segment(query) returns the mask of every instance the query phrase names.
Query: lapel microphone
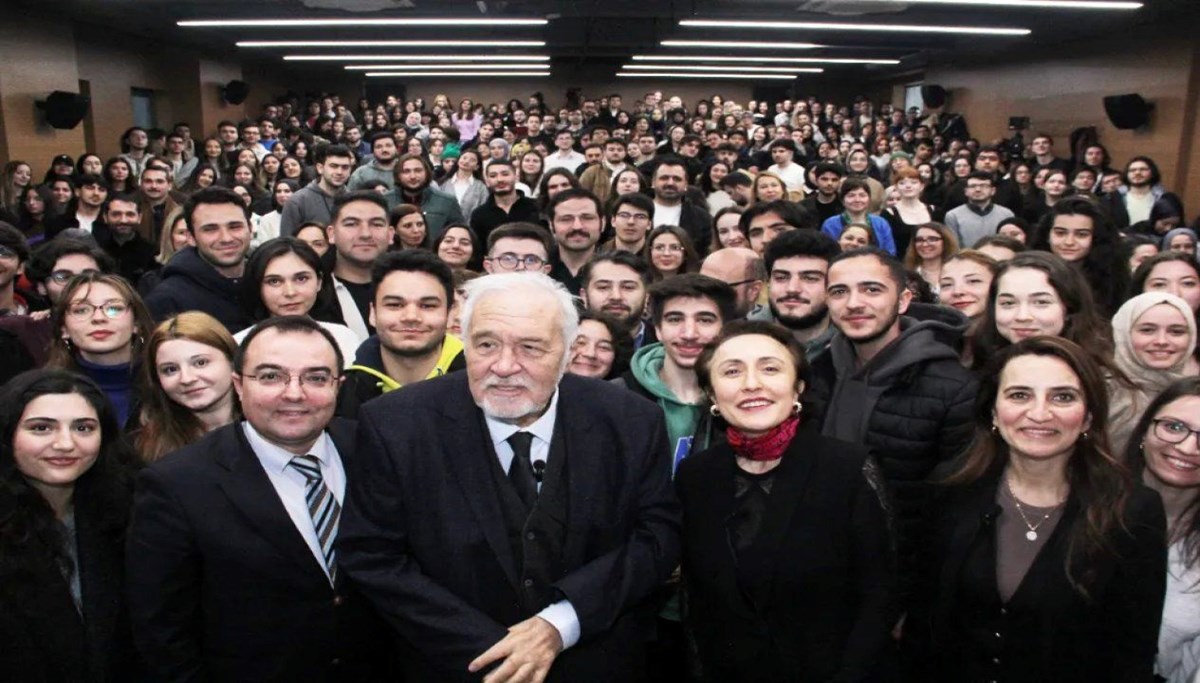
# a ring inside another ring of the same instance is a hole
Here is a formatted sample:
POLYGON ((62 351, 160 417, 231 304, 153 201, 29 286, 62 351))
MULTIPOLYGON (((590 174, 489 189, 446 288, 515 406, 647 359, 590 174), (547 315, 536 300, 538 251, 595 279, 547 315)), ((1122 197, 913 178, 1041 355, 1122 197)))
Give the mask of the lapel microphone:
POLYGON ((532 463, 533 475, 537 483, 542 484, 546 467, 546 462, 543 460, 534 460, 532 463))

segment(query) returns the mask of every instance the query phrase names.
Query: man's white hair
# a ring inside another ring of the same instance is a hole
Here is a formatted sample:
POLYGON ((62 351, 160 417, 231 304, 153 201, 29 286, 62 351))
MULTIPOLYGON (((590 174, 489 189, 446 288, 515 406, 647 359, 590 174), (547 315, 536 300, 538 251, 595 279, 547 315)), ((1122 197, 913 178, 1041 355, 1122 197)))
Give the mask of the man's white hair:
MULTIPOLYGON (((470 330, 476 305, 486 297, 500 295, 520 300, 522 294, 530 291, 550 294, 559 308, 559 323, 564 345, 568 350, 577 335, 579 326, 579 316, 574 297, 561 283, 540 272, 493 273, 464 284, 465 299, 461 317, 462 338, 466 346, 466 353, 470 353, 470 330)), ((570 354, 564 353, 564 372, 570 354)))

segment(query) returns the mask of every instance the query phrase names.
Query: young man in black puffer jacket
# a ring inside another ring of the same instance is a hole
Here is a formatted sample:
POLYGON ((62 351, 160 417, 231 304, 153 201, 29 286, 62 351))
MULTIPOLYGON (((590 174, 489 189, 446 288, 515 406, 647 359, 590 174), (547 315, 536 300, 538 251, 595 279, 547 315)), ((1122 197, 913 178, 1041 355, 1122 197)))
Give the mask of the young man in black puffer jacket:
POLYGON ((806 415, 822 424, 822 434, 869 446, 887 481, 899 563, 902 599, 910 595, 915 569, 922 550, 932 494, 931 473, 966 449, 972 437, 971 418, 978 380, 960 363, 956 349, 967 320, 951 309, 911 303, 911 294, 906 290, 903 265, 882 250, 871 248, 844 252, 831 260, 827 280, 827 300, 832 324, 837 328, 827 352, 816 359, 811 370, 811 380, 802 398, 806 415))

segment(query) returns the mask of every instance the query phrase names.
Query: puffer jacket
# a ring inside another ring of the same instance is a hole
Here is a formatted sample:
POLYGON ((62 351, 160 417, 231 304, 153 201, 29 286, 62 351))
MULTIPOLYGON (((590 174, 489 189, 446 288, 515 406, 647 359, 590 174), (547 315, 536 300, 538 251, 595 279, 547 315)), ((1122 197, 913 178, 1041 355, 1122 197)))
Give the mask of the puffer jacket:
POLYGON ((932 491, 931 476, 935 470, 966 450, 972 438, 972 414, 979 383, 973 374, 960 364, 956 351, 966 320, 953 309, 912 304, 918 317, 901 317, 901 337, 880 352, 865 366, 855 370, 852 344, 839 332, 835 334, 828 352, 814 359, 809 383, 802 398, 805 415, 823 425, 821 433, 868 446, 878 462, 889 487, 894 516, 902 599, 910 596, 915 566, 925 545, 932 491), (859 381, 859 390, 839 387, 839 367, 859 381), (862 411, 861 426, 847 428, 845 417, 862 411))

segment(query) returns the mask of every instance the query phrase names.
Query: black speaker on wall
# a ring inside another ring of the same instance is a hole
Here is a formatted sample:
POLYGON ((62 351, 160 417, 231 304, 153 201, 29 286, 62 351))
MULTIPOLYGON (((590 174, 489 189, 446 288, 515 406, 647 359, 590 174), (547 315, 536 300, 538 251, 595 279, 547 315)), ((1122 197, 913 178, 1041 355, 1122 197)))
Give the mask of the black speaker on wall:
POLYGON ((1108 96, 1103 99, 1106 115, 1116 128, 1124 130, 1135 129, 1146 125, 1149 120, 1149 115, 1155 106, 1148 102, 1138 94, 1127 94, 1125 95, 1108 96))
POLYGON ((80 94, 61 91, 54 91, 43 101, 38 101, 37 106, 44 111, 47 123, 52 127, 58 129, 73 129, 86 117, 90 103, 90 98, 80 94))
POLYGON ((233 105, 241 105, 247 98, 250 91, 250 85, 244 81, 238 80, 232 80, 222 87, 221 92, 223 101, 233 105))
POLYGON ((939 85, 934 84, 932 85, 923 85, 921 88, 921 97, 927 109, 940 109, 945 105, 947 94, 946 89, 939 85))

